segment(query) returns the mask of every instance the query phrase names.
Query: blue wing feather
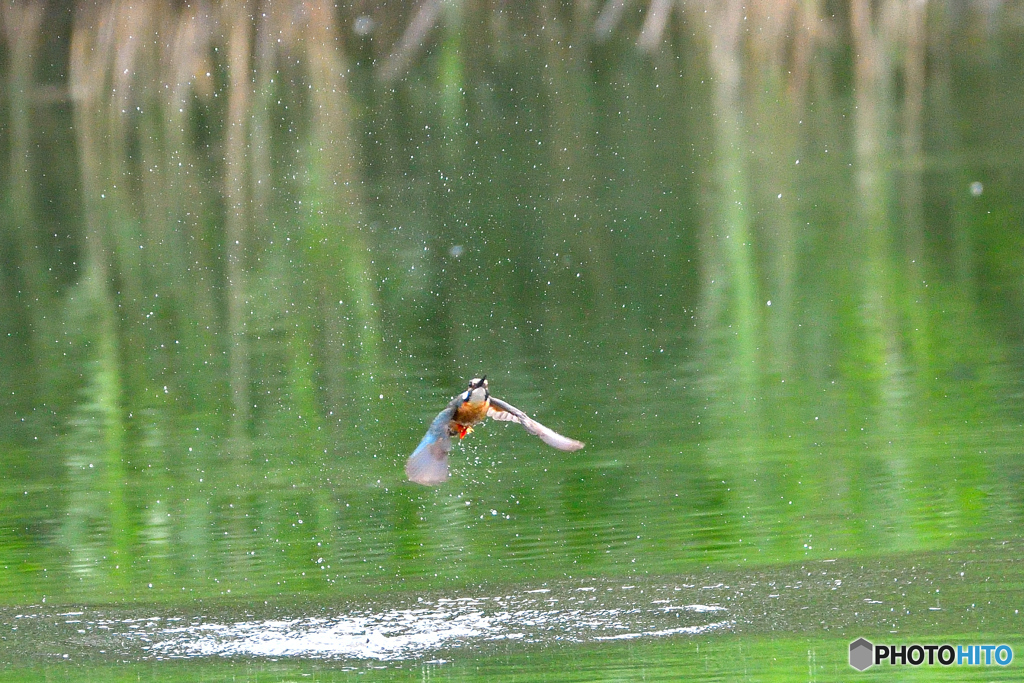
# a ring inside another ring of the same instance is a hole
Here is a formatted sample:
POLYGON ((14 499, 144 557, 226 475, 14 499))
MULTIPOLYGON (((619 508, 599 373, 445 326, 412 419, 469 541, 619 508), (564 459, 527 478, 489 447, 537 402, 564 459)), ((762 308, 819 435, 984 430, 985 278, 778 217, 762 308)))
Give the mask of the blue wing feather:
POLYGON ((447 481, 449 477, 448 466, 448 454, 451 449, 451 441, 449 433, 449 426, 458 405, 458 400, 454 401, 434 419, 421 441, 407 461, 405 471, 410 481, 425 485, 436 485, 447 481))

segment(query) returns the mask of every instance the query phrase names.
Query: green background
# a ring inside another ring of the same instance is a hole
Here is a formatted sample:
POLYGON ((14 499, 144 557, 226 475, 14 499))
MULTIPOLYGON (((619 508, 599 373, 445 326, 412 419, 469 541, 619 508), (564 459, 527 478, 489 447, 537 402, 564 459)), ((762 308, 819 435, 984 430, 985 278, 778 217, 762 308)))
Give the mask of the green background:
POLYGON ((3 9, 3 203, 0 244, 0 678, 183 679, 658 680, 1014 677, 1018 666, 851 670, 847 643, 1007 643, 1021 650, 1024 346, 1023 17, 1015 4, 840 3, 498 3, 430 2, 331 7, 299 2, 6 4, 3 9), (493 393, 588 447, 573 454, 552 450, 514 425, 488 422, 452 451, 452 480, 433 490, 404 482, 403 464, 433 417, 472 377, 487 373, 493 393))

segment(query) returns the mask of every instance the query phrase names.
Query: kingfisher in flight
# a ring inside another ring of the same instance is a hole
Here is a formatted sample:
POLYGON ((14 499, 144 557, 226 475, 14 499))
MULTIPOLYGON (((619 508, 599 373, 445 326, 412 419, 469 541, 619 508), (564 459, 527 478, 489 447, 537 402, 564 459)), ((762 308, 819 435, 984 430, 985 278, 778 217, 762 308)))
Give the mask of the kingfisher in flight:
POLYGON ((488 417, 499 421, 516 422, 549 445, 562 451, 575 451, 584 447, 584 443, 561 435, 531 418, 517 408, 489 394, 486 376, 470 380, 468 389, 451 400, 432 422, 425 435, 406 463, 405 470, 410 481, 428 486, 441 484, 449 479, 448 456, 451 449, 451 437, 457 435, 461 439, 473 431, 473 427, 488 417))

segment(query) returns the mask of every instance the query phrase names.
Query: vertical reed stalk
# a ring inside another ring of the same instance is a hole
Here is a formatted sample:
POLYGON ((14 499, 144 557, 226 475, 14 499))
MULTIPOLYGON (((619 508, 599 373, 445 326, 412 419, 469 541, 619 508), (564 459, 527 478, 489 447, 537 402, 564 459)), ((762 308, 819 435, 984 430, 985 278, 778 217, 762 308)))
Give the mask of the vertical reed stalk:
POLYGON ((906 48, 904 57, 905 91, 903 106, 903 189, 900 195, 906 227, 906 256, 909 290, 906 295, 906 307, 912 318, 910 322, 912 349, 919 377, 925 381, 930 374, 929 323, 925 303, 928 297, 923 285, 927 276, 924 270, 925 249, 923 121, 926 79, 925 67, 927 46, 926 35, 927 0, 908 0, 906 16, 906 48))
POLYGON ((4 2, 0 7, 0 18, 9 52, 7 82, 10 152, 6 192, 6 222, 10 225, 19 260, 17 290, 22 292, 19 303, 25 308, 29 325, 29 342, 33 359, 32 367, 42 369, 51 367, 46 318, 46 310, 53 297, 53 285, 47 273, 43 242, 40 238, 34 209, 33 152, 34 147, 32 102, 34 67, 41 36, 41 28, 45 10, 43 2, 31 0, 27 2, 4 2))
MULTIPOLYGON (((318 3, 310 7, 310 21, 305 39, 307 67, 311 86, 311 118, 309 172, 310 235, 319 242, 313 259, 328 259, 315 265, 321 285, 322 314, 328 335, 328 349, 333 349, 332 355, 343 353, 335 346, 341 333, 340 318, 346 308, 352 311, 358 349, 354 359, 360 368, 356 376, 362 385, 359 397, 371 396, 379 363, 380 342, 374 275, 369 256, 369 246, 360 228, 363 212, 357 147, 353 135, 353 116, 355 108, 349 94, 350 80, 344 56, 338 48, 338 36, 332 8, 318 3), (333 276, 340 271, 340 282, 333 276)), ((334 409, 341 406, 341 376, 335 374, 329 388, 334 409)), ((343 357, 327 358, 328 376, 346 365, 343 357)))
POLYGON ((718 323, 730 327, 731 364, 739 370, 737 389, 746 401, 751 395, 757 363, 758 318, 755 303, 757 287, 748 204, 749 197, 745 155, 746 144, 742 114, 745 106, 741 98, 742 33, 743 7, 739 0, 729 0, 724 5, 710 9, 711 18, 709 56, 713 76, 714 128, 715 132, 714 155, 715 206, 712 229, 708 237, 714 244, 705 244, 705 252, 702 256, 705 286, 712 290, 725 288, 725 310, 720 309, 709 299, 706 314, 711 318, 724 316, 718 323))
POLYGON ((862 319, 867 342, 864 346, 866 366, 871 368, 869 380, 877 383, 883 404, 893 406, 892 400, 902 391, 897 389, 899 374, 903 368, 903 364, 892 291, 893 277, 890 255, 891 226, 889 218, 892 196, 887 149, 884 143, 889 124, 890 92, 889 85, 890 65, 869 0, 853 0, 851 7, 851 27, 855 52, 854 64, 855 132, 854 148, 856 161, 855 173, 859 205, 859 222, 864 238, 864 258, 862 319))
POLYGON ((250 62, 250 3, 246 0, 242 0, 232 6, 226 17, 229 29, 227 51, 228 91, 227 121, 225 138, 225 190, 226 206, 225 239, 226 249, 227 319, 230 386, 233 410, 232 429, 236 437, 243 437, 248 431, 251 403, 249 388, 249 357, 246 333, 247 304, 246 257, 248 245, 248 179, 246 155, 250 117, 249 104, 251 100, 252 80, 250 62))
POLYGON ((85 230, 83 275, 80 286, 82 302, 73 304, 87 311, 95 323, 86 330, 94 345, 87 388, 88 401, 85 406, 95 411, 101 438, 97 456, 102 460, 103 494, 106 505, 102 515, 109 530, 106 570, 112 585, 124 587, 127 583, 126 569, 117 569, 118 565, 129 566, 133 532, 125 498, 126 472, 125 462, 124 375, 122 368, 118 308, 111 287, 111 260, 109 232, 114 217, 109 196, 105 197, 104 170, 107 141, 102 133, 105 111, 103 96, 106 90, 108 69, 105 52, 96 49, 96 44, 111 32, 111 17, 99 16, 97 28, 88 27, 83 20, 75 28, 72 41, 70 78, 79 161, 81 170, 85 230))

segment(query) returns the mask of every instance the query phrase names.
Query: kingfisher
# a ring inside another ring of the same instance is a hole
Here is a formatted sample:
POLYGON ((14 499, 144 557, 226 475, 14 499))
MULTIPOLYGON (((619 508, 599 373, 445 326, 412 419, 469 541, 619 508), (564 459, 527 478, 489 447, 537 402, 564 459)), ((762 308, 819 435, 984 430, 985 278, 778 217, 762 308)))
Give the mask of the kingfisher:
POLYGON ((451 436, 459 435, 460 440, 473 431, 473 427, 488 417, 500 421, 520 423, 530 434, 535 435, 552 447, 565 451, 575 451, 584 447, 584 443, 559 434, 529 417, 523 411, 489 394, 486 376, 471 380, 466 391, 453 398, 432 422, 425 435, 406 463, 405 470, 410 481, 425 485, 437 485, 449 480, 448 455, 451 448, 451 436))

